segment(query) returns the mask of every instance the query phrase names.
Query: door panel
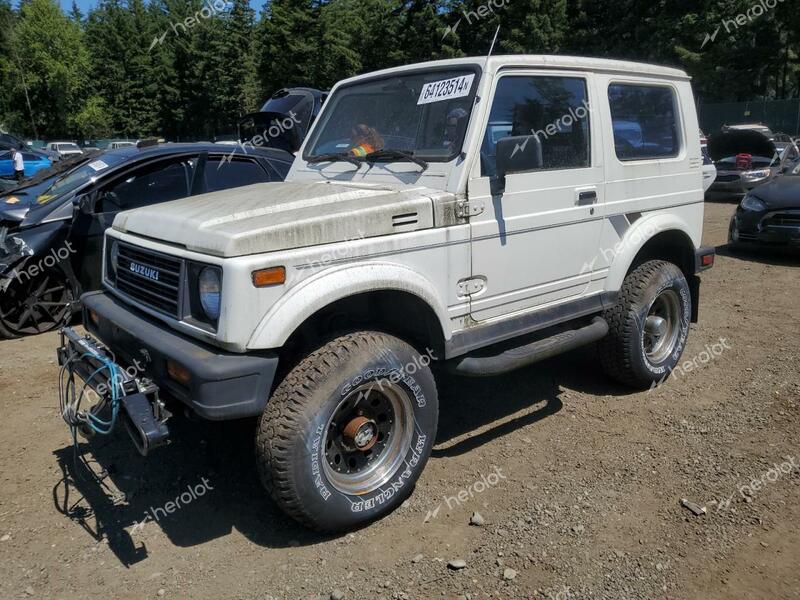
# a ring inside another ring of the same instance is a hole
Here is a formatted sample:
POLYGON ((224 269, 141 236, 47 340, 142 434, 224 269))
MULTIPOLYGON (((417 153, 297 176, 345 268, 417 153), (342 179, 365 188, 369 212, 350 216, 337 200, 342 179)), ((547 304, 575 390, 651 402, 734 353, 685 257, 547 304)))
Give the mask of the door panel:
POLYGON ((482 321, 583 295, 591 280, 591 262, 598 252, 605 191, 600 127, 591 110, 596 103, 588 75, 523 72, 502 75, 495 83, 481 155, 481 164, 474 167, 468 190, 470 203, 484 204, 483 213, 470 219, 472 246, 472 276, 487 278, 485 290, 471 297, 471 312, 473 320, 482 321), (492 195, 496 140, 509 136, 535 135, 542 146, 542 165, 541 169, 506 175, 504 192, 492 195))

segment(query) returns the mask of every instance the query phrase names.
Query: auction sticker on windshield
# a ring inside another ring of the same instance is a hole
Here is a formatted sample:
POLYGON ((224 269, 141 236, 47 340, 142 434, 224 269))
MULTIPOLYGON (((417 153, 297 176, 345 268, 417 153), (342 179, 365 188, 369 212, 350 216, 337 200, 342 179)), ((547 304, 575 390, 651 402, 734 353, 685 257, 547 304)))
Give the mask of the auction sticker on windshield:
POLYGON ((89 167, 93 169, 95 171, 99 171, 108 168, 108 164, 101 160, 97 160, 89 164, 89 167))
POLYGON ((420 105, 447 100, 464 97, 469 95, 475 75, 471 74, 449 79, 431 82, 424 85, 421 91, 417 104, 420 105))

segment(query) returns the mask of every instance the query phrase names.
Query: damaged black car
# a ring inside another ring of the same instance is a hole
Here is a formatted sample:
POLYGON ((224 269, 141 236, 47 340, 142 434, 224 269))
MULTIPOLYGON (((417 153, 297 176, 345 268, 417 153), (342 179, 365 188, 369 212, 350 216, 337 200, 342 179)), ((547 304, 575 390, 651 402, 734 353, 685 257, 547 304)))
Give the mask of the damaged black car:
POLYGON ((100 288, 103 234, 119 212, 208 192, 270 181, 283 181, 294 159, 290 153, 274 148, 233 148, 212 144, 153 144, 110 150, 82 162, 64 173, 16 190, 0 199, 0 340, 53 330, 68 321, 79 308, 78 299, 83 292, 100 288))
POLYGON ((729 246, 735 249, 758 246, 785 247, 800 247, 800 175, 793 170, 784 175, 747 193, 731 219, 729 231, 729 246))

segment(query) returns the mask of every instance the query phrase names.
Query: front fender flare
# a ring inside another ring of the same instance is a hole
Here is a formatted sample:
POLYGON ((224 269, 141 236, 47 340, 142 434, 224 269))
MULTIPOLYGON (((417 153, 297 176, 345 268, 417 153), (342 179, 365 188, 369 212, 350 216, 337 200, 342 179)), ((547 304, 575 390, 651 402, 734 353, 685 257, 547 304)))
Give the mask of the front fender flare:
POLYGON ((430 306, 438 318, 446 341, 451 338, 451 329, 445 305, 441 301, 434 285, 419 273, 403 265, 385 262, 370 262, 353 265, 345 265, 327 269, 314 275, 294 286, 276 302, 262 319, 247 345, 248 350, 281 348, 297 328, 319 310, 339 300, 362 293, 393 290, 413 294, 430 306))

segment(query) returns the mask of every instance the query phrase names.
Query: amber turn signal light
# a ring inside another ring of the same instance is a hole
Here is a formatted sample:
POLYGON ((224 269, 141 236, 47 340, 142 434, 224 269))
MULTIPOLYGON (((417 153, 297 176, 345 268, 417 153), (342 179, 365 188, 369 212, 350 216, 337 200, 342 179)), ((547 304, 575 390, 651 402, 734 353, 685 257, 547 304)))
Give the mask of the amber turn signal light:
POLYGON ((187 369, 178 363, 168 359, 167 364, 167 372, 172 379, 187 387, 191 379, 191 374, 187 369))
POLYGON ((253 285, 258 288, 263 287, 278 285, 285 283, 286 277, 285 268, 281 266, 282 267, 275 267, 253 271, 252 276, 253 285))

